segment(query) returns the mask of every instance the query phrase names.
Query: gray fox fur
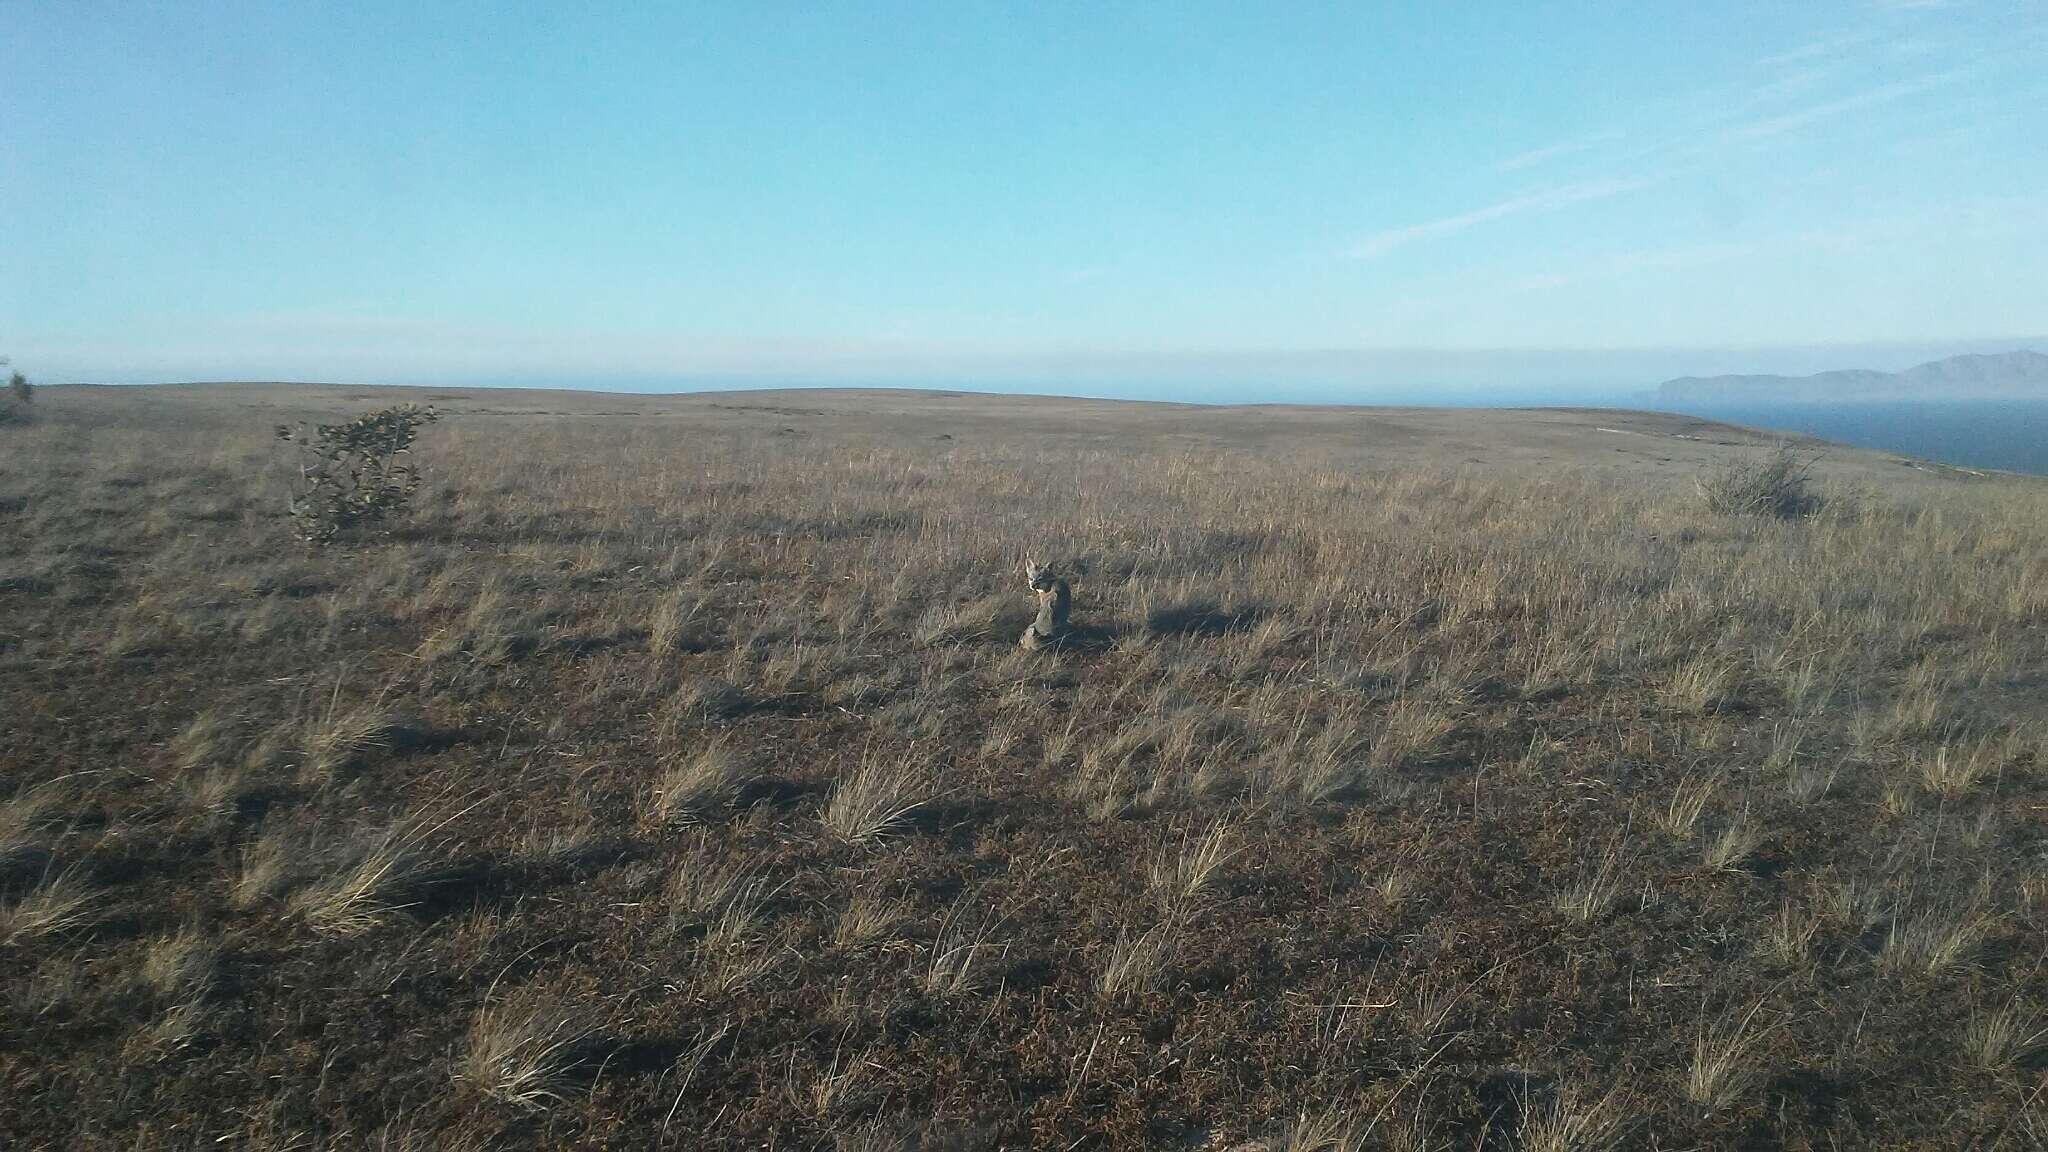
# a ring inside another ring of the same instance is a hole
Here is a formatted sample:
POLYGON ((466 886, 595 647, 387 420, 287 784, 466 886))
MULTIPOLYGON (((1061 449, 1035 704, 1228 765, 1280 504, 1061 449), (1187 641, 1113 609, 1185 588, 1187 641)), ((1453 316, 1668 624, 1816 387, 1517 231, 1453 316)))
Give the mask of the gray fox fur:
POLYGON ((1027 559, 1025 569, 1028 586, 1037 598, 1038 608, 1036 619, 1020 639, 1020 645, 1028 650, 1055 645, 1068 636, 1071 592, 1068 582, 1037 563, 1034 559, 1027 559))

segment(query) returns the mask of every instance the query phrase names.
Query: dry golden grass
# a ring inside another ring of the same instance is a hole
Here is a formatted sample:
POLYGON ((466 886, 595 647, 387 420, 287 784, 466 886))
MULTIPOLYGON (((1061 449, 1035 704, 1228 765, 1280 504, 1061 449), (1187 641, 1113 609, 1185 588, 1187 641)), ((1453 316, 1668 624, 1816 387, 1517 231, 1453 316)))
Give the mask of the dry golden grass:
POLYGON ((1608 852, 1584 868, 1579 878, 1560 891, 1555 898, 1555 904, 1559 911, 1575 922, 1585 924, 1606 916, 1627 884, 1626 862, 1619 850, 1608 852))
POLYGON ((0 905, 0 941, 10 945, 29 943, 40 938, 81 930, 89 925, 103 913, 105 893, 96 892, 87 879, 72 870, 44 876, 15 900, 0 905))
POLYGON ((657 821, 669 824, 684 824, 699 821, 716 809, 733 802, 739 788, 750 776, 742 753, 725 737, 715 737, 691 752, 675 755, 663 769, 654 789, 651 802, 652 814, 657 821))
POLYGON ((290 897, 289 906, 315 933, 338 936, 360 935, 387 924, 420 900, 426 888, 442 877, 443 862, 437 858, 438 835, 458 814, 433 820, 417 816, 398 820, 382 830, 361 832, 351 841, 336 847, 324 872, 290 897))
POLYGON ((1981 945, 1996 926, 1994 919, 1967 902, 1936 899, 1917 911, 1894 919, 1885 935, 1879 958, 1884 967, 1896 972, 1938 976, 1972 964, 1981 945))
POLYGON ((472 1023, 459 1077, 483 1093, 523 1109, 539 1111, 582 1087, 576 1076, 585 1046, 598 1032, 586 1009, 537 993, 520 1003, 494 1006, 481 1011, 472 1023))
POLYGON ((1007 946, 994 937, 1000 923, 992 909, 980 906, 977 900, 963 900, 948 910, 930 947, 923 984, 927 991, 940 996, 958 996, 982 988, 992 976, 991 969, 1007 951, 1007 946))
POLYGON ((0 1075, 0 1144, 30 1148, 352 1147, 1203 1148, 2022 1148, 2048 1130, 2039 1084, 2048 886, 2039 865, 2048 790, 2048 484, 1918 469, 1843 450, 1818 463, 1799 518, 1722 514, 1702 504, 1693 478, 1753 446, 1752 435, 1682 418, 1623 414, 1229 411, 946 396, 766 394, 668 398, 270 388, 56 389, 0 437, 0 1075), (291 544, 270 425, 353 413, 406 397, 447 411, 417 445, 424 481, 410 519, 316 552, 291 544), (1074 587, 1074 643, 1026 653, 1022 557, 1048 559, 1074 587))
POLYGON ((1610 1085, 1601 1093, 1578 1081, 1562 1082, 1547 1099, 1528 1093, 1522 1101, 1519 1133, 1520 1147, 1530 1152, 1598 1152, 1615 1147, 1628 1127, 1632 1089, 1626 1085, 1610 1085))
POLYGON ((1179 844, 1167 844, 1155 858, 1147 877, 1153 895, 1171 917, 1194 908, 1231 859, 1241 851, 1233 824, 1227 820, 1219 818, 1198 836, 1185 836, 1179 844))
POLYGON ((1708 1110, 1728 1110, 1749 1093, 1765 1073, 1758 1047, 1761 1039, 1755 1017, 1764 1004, 1760 1001, 1743 1011, 1732 1007, 1722 1015, 1708 1020, 1703 1014, 1694 1037, 1691 1060, 1685 1069, 1683 1087, 1685 1099, 1708 1110))
POLYGON ((220 948, 219 942, 192 926, 187 926, 172 934, 157 938, 149 944, 142 963, 141 974, 148 986, 162 997, 177 997, 202 989, 212 977, 220 948))
POLYGON ((1125 926, 1105 954, 1097 988, 1105 996, 1142 995, 1160 990, 1169 976, 1173 945, 1170 924, 1162 923, 1138 933, 1125 926))
POLYGON ((821 815, 826 829, 851 844, 872 843, 902 828, 910 816, 930 800, 930 789, 924 772, 910 763, 890 763, 868 758, 835 785, 821 815))
POLYGON ((2015 999, 1990 1010, 1973 1010, 1963 1031, 1962 1044, 1965 1057, 1974 1068, 1989 1073, 2002 1072, 2048 1048, 2048 1021, 2024 1002, 2015 999))

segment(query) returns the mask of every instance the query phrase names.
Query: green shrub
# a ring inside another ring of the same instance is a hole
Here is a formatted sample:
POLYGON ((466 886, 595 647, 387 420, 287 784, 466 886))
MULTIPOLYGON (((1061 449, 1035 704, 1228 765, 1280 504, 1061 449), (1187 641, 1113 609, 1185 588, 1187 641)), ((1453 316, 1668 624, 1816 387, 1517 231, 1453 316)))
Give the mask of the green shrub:
POLYGON ((277 425, 277 438, 295 446, 299 452, 298 475, 288 502, 296 536, 310 544, 325 545, 349 529, 383 522, 406 508, 419 483, 418 471, 406 460, 420 427, 440 419, 437 411, 408 403, 368 413, 343 424, 318 426, 310 432, 305 425, 277 425))
POLYGON ((1819 458, 1819 453, 1801 453, 1790 444, 1781 442, 1765 454, 1733 460, 1704 472, 1697 480, 1698 490, 1709 508, 1718 513, 1790 519, 1811 515, 1819 506, 1820 500, 1809 485, 1810 471, 1819 458))

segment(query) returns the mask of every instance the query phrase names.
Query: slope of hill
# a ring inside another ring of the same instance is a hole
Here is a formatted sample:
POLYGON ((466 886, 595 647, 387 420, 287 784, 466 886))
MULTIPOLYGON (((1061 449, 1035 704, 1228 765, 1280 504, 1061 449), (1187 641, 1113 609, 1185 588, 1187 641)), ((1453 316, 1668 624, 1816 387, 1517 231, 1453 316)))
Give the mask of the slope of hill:
POLYGON ((1864 369, 1838 370, 1800 377, 1772 375, 1728 375, 1671 379, 1657 386, 1657 399, 1667 402, 1742 401, 1806 402, 1848 400, 1881 400, 1999 398, 2048 398, 2048 355, 2027 350, 1999 354, 1958 356, 1922 364, 1896 374, 1864 369))

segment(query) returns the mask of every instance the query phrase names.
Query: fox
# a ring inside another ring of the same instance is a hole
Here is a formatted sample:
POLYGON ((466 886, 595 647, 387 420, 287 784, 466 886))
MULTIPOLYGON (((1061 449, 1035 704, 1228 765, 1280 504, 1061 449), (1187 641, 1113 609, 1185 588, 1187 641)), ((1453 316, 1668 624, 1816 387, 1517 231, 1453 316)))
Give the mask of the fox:
POLYGON ((1057 644, 1068 636, 1071 593, 1069 583, 1028 557, 1024 565, 1027 585, 1037 599, 1038 609, 1035 621, 1020 637, 1020 646, 1033 650, 1057 644))

